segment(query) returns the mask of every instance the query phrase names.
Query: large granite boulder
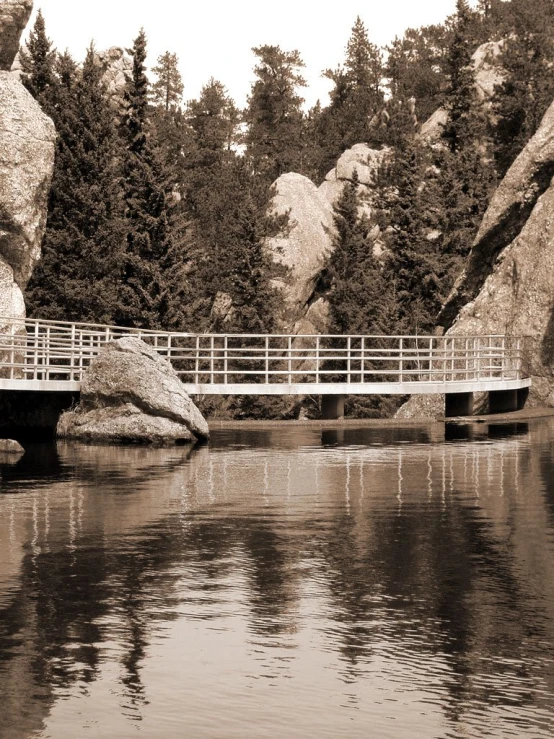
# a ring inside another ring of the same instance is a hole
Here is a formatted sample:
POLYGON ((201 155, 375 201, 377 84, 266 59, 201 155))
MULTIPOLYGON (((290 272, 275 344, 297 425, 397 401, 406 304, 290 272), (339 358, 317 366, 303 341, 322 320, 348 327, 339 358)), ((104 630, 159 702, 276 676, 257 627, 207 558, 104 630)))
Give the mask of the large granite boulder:
POLYGON ((193 442, 210 436, 207 423, 186 392, 177 374, 169 362, 158 354, 154 349, 135 337, 125 337, 108 343, 102 353, 93 360, 82 381, 79 407, 62 415, 57 428, 58 437, 117 443, 146 443, 193 442))
MULTIPOLYGON (((19 48, 20 36, 29 19, 33 4, 30 0, 1 0, 0 5, 0 316, 24 318, 25 310, 22 292, 40 256, 40 246, 46 223, 47 201, 54 164, 55 132, 54 125, 19 81, 18 76, 9 73, 19 48)), ((0 331, 8 330, 10 326, 0 325, 0 331)))
POLYGON ((30 18, 33 6, 33 0, 1 0, 0 5, 0 70, 9 71, 19 49, 20 37, 30 18))
POLYGON ((119 47, 112 47, 104 51, 97 52, 95 57, 102 70, 102 79, 106 87, 107 93, 115 107, 119 110, 123 108, 123 100, 125 88, 128 81, 131 77, 133 64, 132 59, 124 49, 119 47))
MULTIPOLYGON (((554 406, 554 183, 554 102, 545 115, 537 132, 517 158, 494 194, 473 245, 466 270, 459 279, 440 316, 448 335, 501 334, 528 336, 526 366, 533 381, 528 402, 532 405, 554 406)), ((403 417, 436 415, 438 405, 433 410, 425 406, 422 399, 414 398, 400 411, 403 417)))
POLYGON ((475 298, 493 269, 497 258, 504 248, 514 240, 526 223, 541 196, 550 185, 554 172, 554 103, 552 103, 543 118, 538 130, 514 162, 495 192, 488 207, 473 244, 466 268, 457 281, 439 317, 440 323, 446 327, 451 325, 462 306, 475 298))
POLYGON ((274 260, 287 268, 287 273, 283 278, 276 281, 284 296, 286 305, 285 314, 285 323, 292 325, 303 312, 314 291, 315 285, 327 258, 332 250, 333 216, 331 204, 318 192, 318 188, 305 176, 293 172, 280 176, 275 183, 275 194, 272 204, 272 210, 277 215, 289 214, 289 222, 287 232, 268 240, 267 247, 274 260))
POLYGON ((13 269, 15 282, 23 289, 41 255, 40 246, 46 223, 47 202, 53 169, 56 133, 53 123, 41 110, 39 106, 18 80, 8 72, 0 71, 0 258, 13 269))

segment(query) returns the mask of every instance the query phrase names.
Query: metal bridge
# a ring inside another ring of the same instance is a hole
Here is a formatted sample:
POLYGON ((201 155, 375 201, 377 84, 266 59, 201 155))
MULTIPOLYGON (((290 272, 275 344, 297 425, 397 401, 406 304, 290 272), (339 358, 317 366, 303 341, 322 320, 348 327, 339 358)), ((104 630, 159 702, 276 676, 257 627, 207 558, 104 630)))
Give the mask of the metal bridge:
POLYGON ((156 331, 90 324, 0 317, 0 390, 65 391, 78 392, 83 375, 92 360, 109 341, 129 335, 139 337, 171 362, 189 394, 194 395, 309 395, 336 396, 374 394, 445 394, 452 397, 453 410, 463 412, 472 393, 485 391, 508 405, 520 403, 515 396, 532 384, 524 369, 525 341, 523 337, 497 335, 479 336, 383 336, 198 334, 156 331))

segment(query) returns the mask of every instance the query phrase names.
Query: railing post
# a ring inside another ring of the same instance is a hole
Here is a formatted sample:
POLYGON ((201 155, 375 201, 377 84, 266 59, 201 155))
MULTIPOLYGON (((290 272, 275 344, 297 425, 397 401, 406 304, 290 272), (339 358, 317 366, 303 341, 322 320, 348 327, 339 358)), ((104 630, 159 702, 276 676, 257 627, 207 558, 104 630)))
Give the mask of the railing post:
POLYGON ((351 338, 350 335, 347 339, 347 383, 351 383, 351 357, 352 345, 351 338))
POLYGON ((315 375, 316 383, 320 383, 320 336, 316 336, 316 370, 315 375))
POLYGON ((292 382, 292 361, 291 357, 292 347, 292 337, 289 335, 287 338, 288 365, 288 384, 290 385, 292 382))
POLYGON ((403 337, 399 337, 399 382, 403 384, 403 337))
POLYGON ((269 335, 266 335, 265 340, 265 383, 269 385, 269 335))
POLYGON ((195 384, 199 384, 199 365, 200 343, 200 336, 197 334, 195 344, 195 369, 194 380, 195 384))
POLYGON ((361 346, 360 369, 360 383, 364 383, 365 363, 365 337, 361 337, 361 346))
POLYGON ((214 384, 214 335, 210 336, 210 384, 214 384))
POLYGON ((228 380, 228 337, 226 334, 224 337, 224 384, 227 384, 228 380))
MULTIPOLYGON (((71 326, 71 337, 70 360, 70 371, 69 376, 71 381, 75 381, 75 335, 76 331, 74 322, 71 326)), ((81 381, 80 374, 77 374, 77 381, 81 381)))

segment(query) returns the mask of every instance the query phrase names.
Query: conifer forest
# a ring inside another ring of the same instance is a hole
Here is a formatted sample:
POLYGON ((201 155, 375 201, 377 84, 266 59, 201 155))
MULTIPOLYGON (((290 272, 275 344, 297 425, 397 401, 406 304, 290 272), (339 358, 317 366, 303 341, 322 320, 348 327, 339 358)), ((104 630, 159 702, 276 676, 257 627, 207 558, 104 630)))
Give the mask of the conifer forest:
MULTIPOLYGON (((131 62, 125 88, 115 95, 107 89, 97 49, 91 45, 82 64, 55 48, 48 35, 48 18, 40 14, 20 55, 23 83, 54 122, 58 133, 56 158, 42 258, 25 292, 29 316, 178 331, 264 333, 283 329, 282 302, 277 283, 287 277, 265 248, 266 240, 288 230, 287 215, 275 215, 271 207, 275 180, 287 171, 304 175, 318 186, 343 152, 360 142, 384 153, 372 192, 371 219, 356 176, 345 185, 333 208, 333 248, 315 289, 328 301, 328 333, 371 334, 433 333, 442 307, 468 256, 471 245, 494 189, 536 130, 554 95, 554 3, 550 0, 480 0, 476 6, 457 0, 456 12, 439 25, 411 29, 382 49, 372 43, 370 29, 355 18, 343 59, 329 59, 330 68, 321 72, 332 82, 329 102, 305 109, 302 51, 266 45, 255 47, 255 78, 244 110, 239 109, 219 80, 208 79, 197 99, 187 99, 174 49, 162 54, 151 71, 147 69, 147 29, 120 44, 129 47, 131 62), (472 56, 486 42, 498 42, 496 63, 503 74, 485 103, 475 83, 472 56), (439 137, 431 142, 422 133, 422 125, 438 110, 445 111, 439 137), (224 324, 214 305, 223 294, 232 306, 224 324)), ((299 411, 282 400, 234 399, 204 410, 233 416, 294 417, 299 411)), ((397 401, 351 398, 348 413, 359 415, 388 415, 397 401)))

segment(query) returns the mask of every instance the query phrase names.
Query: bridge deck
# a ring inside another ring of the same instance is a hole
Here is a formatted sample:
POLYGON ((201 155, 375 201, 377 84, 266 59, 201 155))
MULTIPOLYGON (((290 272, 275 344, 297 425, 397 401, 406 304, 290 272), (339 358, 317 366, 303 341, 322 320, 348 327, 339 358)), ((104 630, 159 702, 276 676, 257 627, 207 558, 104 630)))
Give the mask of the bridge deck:
POLYGON ((265 395, 436 394, 519 389, 531 385, 524 369, 525 338, 510 336, 408 336, 235 335, 174 333, 95 325, 7 318, 0 317, 0 390, 28 390, 50 392, 79 392, 82 378, 92 360, 109 341, 128 335, 139 337, 171 362, 190 395, 265 395))

